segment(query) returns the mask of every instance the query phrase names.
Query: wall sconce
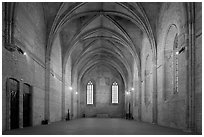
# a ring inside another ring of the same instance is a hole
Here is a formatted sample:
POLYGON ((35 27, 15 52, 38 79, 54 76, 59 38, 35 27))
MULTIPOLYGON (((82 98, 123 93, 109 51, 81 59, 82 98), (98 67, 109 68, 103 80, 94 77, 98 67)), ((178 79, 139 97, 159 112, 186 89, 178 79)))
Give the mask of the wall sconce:
POLYGON ((132 92, 134 89, 135 88, 131 88, 132 92))
POLYGON ((178 51, 176 51, 176 53, 177 55, 185 51, 185 47, 183 47, 178 51))
POLYGON ((130 91, 126 91, 126 93, 128 96, 131 92, 130 91))
POLYGON ((54 72, 53 74, 51 71, 51 75, 55 78, 54 72))
POLYGON ((16 47, 18 52, 21 54, 26 55, 27 55, 26 52, 24 52, 21 48, 17 47, 16 47))
POLYGON ((73 90, 73 88, 71 87, 68 88, 71 90, 73 90))
POLYGON ((77 95, 78 93, 79 92, 74 93, 77 95))

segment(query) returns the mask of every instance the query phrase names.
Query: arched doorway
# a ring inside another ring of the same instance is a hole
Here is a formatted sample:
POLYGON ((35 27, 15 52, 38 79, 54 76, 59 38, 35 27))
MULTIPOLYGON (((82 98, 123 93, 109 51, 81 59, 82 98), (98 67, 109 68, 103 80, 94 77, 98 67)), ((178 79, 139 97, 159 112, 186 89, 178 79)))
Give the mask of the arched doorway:
POLYGON ((31 126, 31 119, 32 109, 31 111, 32 106, 30 105, 32 105, 31 98, 32 100, 31 96, 32 98, 31 93, 31 86, 25 83, 23 85, 23 127, 31 126))
POLYGON ((6 108, 8 108, 7 113, 8 119, 7 117, 8 121, 8 128, 10 129, 14 129, 19 128, 19 81, 15 80, 17 79, 9 78, 7 82, 7 95, 8 99, 7 103, 8 107, 6 108))

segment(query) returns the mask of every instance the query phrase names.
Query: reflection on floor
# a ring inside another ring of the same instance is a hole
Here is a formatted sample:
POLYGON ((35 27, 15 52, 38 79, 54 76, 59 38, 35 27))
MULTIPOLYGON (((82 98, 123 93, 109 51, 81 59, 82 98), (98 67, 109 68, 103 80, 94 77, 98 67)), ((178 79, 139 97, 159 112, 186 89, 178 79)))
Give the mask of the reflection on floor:
POLYGON ((18 134, 27 135, 78 135, 179 135, 190 134, 185 132, 181 130, 171 128, 163 127, 157 125, 153 125, 148 123, 140 122, 134 120, 130 120, 115 118, 80 118, 82 119, 72 120, 67 122, 65 121, 52 123, 48 125, 42 125, 33 127, 29 127, 21 129, 19 129, 3 132, 3 134, 13 134, 20 135, 18 134))

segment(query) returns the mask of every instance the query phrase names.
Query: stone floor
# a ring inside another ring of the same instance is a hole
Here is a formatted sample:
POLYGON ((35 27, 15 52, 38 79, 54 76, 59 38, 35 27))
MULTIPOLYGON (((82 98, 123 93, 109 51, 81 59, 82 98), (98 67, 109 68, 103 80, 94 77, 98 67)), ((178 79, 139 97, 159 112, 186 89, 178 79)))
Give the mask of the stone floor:
POLYGON ((21 129, 17 129, 3 132, 3 135, 34 135, 181 135, 190 134, 181 130, 154 125, 147 123, 142 122, 138 122, 134 120, 130 120, 115 118, 81 118, 83 119, 72 120, 67 122, 65 121, 52 123, 48 125, 42 125, 33 127, 29 127, 21 129))

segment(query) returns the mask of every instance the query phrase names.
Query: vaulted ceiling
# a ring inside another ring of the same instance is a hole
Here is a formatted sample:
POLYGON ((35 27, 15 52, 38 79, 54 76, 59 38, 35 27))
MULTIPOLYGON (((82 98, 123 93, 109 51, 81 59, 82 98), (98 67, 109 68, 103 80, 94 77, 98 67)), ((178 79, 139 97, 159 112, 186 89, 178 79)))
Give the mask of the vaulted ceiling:
POLYGON ((64 64, 70 56, 71 60, 73 73, 78 75, 78 77, 80 73, 82 75, 93 66, 104 64, 105 66, 109 66, 113 68, 119 72, 125 81, 132 78, 132 74, 134 61, 136 62, 139 67, 140 63, 140 57, 142 45, 142 40, 144 36, 148 37, 149 41, 154 49, 154 34, 153 30, 155 25, 156 20, 149 22, 148 18, 152 18, 158 12, 155 9, 153 14, 147 9, 153 7, 159 7, 160 4, 156 3, 155 4, 149 3, 150 6, 148 7, 148 5, 143 3, 115 3, 91 2, 89 3, 43 3, 45 13, 45 17, 47 21, 48 32, 48 51, 52 46, 53 39, 58 33, 61 41, 62 56, 63 62, 64 64))

